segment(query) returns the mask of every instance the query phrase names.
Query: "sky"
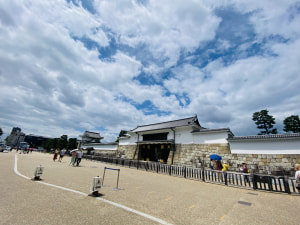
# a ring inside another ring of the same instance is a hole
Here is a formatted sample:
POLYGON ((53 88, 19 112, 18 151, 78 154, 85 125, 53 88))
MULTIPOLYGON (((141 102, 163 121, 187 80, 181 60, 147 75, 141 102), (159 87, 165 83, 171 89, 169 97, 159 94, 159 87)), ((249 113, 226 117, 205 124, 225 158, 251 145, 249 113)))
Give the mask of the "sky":
POLYGON ((86 130, 100 133, 104 138, 102 142, 115 141, 120 131, 133 129, 137 126, 191 117, 196 114, 201 125, 206 128, 229 128, 235 136, 254 135, 259 132, 252 118, 253 113, 265 109, 275 118, 275 126, 279 133, 283 133, 283 121, 287 116, 300 115, 300 1, 290 0, 254 0, 250 1, 226 0, 215 1, 207 0, 89 0, 53 0, 49 1, 31 0, 0 0, 0 126, 3 132, 2 139, 9 135, 13 127, 20 127, 24 133, 44 136, 54 138, 63 135, 79 138, 86 130))

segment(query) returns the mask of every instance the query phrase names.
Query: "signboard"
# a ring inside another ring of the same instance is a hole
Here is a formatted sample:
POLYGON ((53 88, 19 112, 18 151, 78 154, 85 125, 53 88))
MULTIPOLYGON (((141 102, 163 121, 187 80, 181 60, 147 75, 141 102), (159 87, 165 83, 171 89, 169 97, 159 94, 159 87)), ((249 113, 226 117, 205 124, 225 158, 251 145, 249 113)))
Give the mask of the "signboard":
POLYGON ((38 168, 37 166, 34 174, 34 178, 36 179, 40 179, 39 178, 43 173, 44 167, 43 166, 39 166, 38 168))
POLYGON ((92 192, 99 191, 101 189, 102 185, 102 177, 95 177, 94 176, 92 185, 91 190, 92 192))

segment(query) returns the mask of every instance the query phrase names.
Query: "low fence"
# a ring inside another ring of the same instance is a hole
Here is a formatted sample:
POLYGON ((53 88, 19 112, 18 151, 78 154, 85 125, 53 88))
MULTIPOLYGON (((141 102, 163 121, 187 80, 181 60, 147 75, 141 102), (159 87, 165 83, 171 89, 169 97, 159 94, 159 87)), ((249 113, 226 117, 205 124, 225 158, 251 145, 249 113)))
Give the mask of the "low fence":
POLYGON ((179 177, 196 180, 213 183, 217 183, 223 185, 231 186, 256 190, 261 190, 273 192, 280 192, 290 194, 299 193, 295 186, 295 179, 285 177, 281 176, 272 176, 261 174, 251 174, 247 173, 233 172, 229 171, 225 172, 203 168, 195 168, 191 167, 174 165, 166 164, 155 162, 141 161, 128 159, 107 157, 103 156, 98 156, 84 155, 83 157, 87 159, 99 161, 106 163, 133 168, 158 173, 179 177))

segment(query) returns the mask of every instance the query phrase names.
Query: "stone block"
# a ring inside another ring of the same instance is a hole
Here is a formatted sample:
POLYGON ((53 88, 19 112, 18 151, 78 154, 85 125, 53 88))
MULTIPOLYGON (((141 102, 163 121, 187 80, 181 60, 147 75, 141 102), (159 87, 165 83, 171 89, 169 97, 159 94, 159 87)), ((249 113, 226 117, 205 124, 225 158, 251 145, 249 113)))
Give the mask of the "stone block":
POLYGON ((286 158, 282 158, 282 162, 284 163, 288 163, 290 161, 286 158))
POLYGON ((262 158, 261 161, 265 163, 267 162, 267 159, 266 158, 262 158))
POLYGON ((282 158, 278 158, 277 157, 276 162, 281 163, 282 162, 282 158))

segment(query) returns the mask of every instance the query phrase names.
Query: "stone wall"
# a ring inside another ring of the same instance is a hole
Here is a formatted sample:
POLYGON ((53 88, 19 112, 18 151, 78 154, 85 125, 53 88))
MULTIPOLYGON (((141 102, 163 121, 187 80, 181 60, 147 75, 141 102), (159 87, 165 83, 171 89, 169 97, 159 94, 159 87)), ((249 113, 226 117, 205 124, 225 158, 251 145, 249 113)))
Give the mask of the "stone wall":
MULTIPOLYGON (((212 154, 217 154, 221 156, 223 162, 226 161, 230 166, 230 171, 238 171, 243 161, 247 163, 248 167, 252 172, 257 173, 280 175, 293 175, 294 171, 294 167, 295 163, 300 163, 300 154, 294 155, 276 154, 278 155, 262 154, 231 154, 229 144, 176 144, 176 150, 174 154, 173 165, 183 165, 193 167, 200 167, 204 165, 204 167, 209 167, 210 158, 208 157, 212 154)), ((115 155, 119 157, 123 154, 125 154, 125 158, 129 159, 133 159, 134 153, 136 149, 136 145, 119 145, 115 155)), ((167 164, 171 164, 172 158, 172 151, 170 151, 167 164)), ((134 158, 137 159, 137 153, 134 158)))
MULTIPOLYGON (((201 167, 203 163, 205 167, 208 167, 210 160, 209 156, 212 154, 217 154, 221 156, 223 160, 229 160, 231 157, 229 146, 228 144, 176 144, 176 150, 174 156, 173 164, 178 165, 183 165, 195 167, 201 167)), ((170 155, 168 161, 169 164, 170 159, 170 155)))
MULTIPOLYGON (((229 144, 177 144, 176 147, 176 151, 174 157, 173 164, 178 165, 184 165, 194 167, 200 167, 204 164, 204 167, 208 167, 210 160, 209 155, 213 154, 217 154, 222 156, 222 161, 226 161, 231 165, 230 170, 234 171, 238 171, 243 161, 247 163, 249 168, 252 172, 259 173, 279 175, 289 175, 293 174, 294 168, 295 163, 300 163, 300 154, 294 155, 276 154, 278 155, 262 154, 231 154, 229 144)), ((171 152, 167 163, 171 163, 171 152)))
MULTIPOLYGON (((136 148, 136 145, 119 145, 118 147, 118 151, 120 155, 123 155, 124 154, 126 159, 133 159, 136 148)), ((138 154, 136 154, 135 157, 136 160, 138 155, 138 154)))
POLYGON ((92 150, 95 152, 95 156, 98 155, 104 155, 110 157, 118 157, 118 155, 119 155, 117 150, 92 150))
MULTIPOLYGON (((100 149, 93 150, 95 153, 95 155, 104 155, 108 157, 120 157, 124 154, 126 159, 131 159, 133 158, 136 147, 135 145, 119 145, 117 149, 118 150, 98 150, 100 149)), ((87 152, 85 149, 84 153, 87 154, 87 152)), ((137 159, 137 155, 136 154, 135 159, 137 159)))

